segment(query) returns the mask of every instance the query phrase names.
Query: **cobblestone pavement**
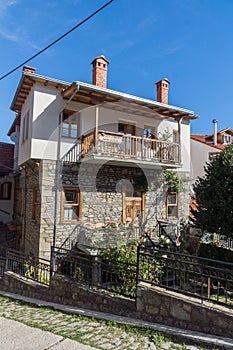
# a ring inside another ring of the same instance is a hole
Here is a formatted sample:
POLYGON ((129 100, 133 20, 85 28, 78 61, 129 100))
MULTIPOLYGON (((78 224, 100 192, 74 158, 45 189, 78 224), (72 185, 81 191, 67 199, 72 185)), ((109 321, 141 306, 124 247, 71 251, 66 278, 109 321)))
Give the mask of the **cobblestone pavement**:
POLYGON ((45 307, 30 304, 0 296, 0 316, 10 319, 13 319, 25 324, 42 329, 67 338, 78 341, 81 343, 92 346, 96 348, 105 350, 109 349, 120 350, 141 350, 148 349, 153 350, 160 349, 169 350, 173 349, 182 350, 196 350, 205 348, 198 345, 186 345, 177 339, 168 337, 151 330, 136 326, 117 324, 116 322, 96 320, 82 316, 68 314, 45 307))

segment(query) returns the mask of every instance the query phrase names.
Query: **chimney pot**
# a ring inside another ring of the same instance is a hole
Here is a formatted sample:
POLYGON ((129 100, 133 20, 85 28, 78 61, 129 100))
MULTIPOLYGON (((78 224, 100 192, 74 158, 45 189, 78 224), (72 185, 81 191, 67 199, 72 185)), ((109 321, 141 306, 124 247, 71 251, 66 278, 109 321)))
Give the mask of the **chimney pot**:
POLYGON ((156 81, 157 97, 157 101, 164 104, 168 104, 168 93, 170 82, 167 78, 165 78, 161 80, 157 82, 156 81))
POLYGON ((23 72, 26 72, 34 74, 36 70, 37 69, 29 66, 24 66, 23 68, 23 72))
POLYGON ((91 62, 91 63, 93 67, 92 72, 92 84, 101 87, 106 88, 107 86, 107 75, 108 65, 110 62, 105 58, 106 57, 102 55, 97 57, 91 62))
POLYGON ((212 121, 214 125, 214 135, 213 144, 216 145, 217 143, 217 126, 218 120, 217 119, 213 119, 212 121))

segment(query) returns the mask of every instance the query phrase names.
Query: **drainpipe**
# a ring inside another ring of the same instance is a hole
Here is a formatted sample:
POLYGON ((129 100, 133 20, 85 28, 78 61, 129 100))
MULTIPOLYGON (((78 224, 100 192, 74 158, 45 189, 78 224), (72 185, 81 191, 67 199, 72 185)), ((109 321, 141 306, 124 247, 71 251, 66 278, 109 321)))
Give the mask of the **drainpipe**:
POLYGON ((213 144, 216 145, 217 143, 217 126, 218 120, 217 119, 213 119, 213 121, 212 121, 214 125, 214 137, 213 144))
POLYGON ((22 166, 22 168, 24 171, 24 188, 23 205, 23 226, 22 235, 23 233, 22 242, 22 251, 25 252, 25 248, 26 234, 26 216, 27 212, 26 203, 27 196, 26 198, 27 186, 27 171, 26 166, 22 166))
POLYGON ((69 99, 65 104, 59 114, 58 136, 57 143, 57 156, 56 165, 55 184, 55 189, 54 208, 54 216, 53 235, 53 247, 56 247, 57 225, 58 219, 57 221, 58 205, 58 191, 60 183, 59 180, 60 168, 61 164, 60 160, 61 152, 61 133, 62 127, 61 129, 62 121, 62 117, 64 109, 66 108, 80 88, 81 87, 77 84, 76 83, 76 87, 73 93, 69 99))

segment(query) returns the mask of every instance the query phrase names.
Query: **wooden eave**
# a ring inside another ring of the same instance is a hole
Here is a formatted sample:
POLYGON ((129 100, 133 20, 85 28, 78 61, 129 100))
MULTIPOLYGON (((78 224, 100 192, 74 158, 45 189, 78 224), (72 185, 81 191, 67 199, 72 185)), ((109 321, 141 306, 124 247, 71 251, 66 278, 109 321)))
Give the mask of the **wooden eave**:
POLYGON ((24 72, 20 81, 15 95, 11 105, 11 110, 16 111, 16 112, 21 111, 22 107, 26 100, 31 90, 31 89, 35 83, 40 83, 46 86, 50 85, 56 88, 64 89, 68 87, 69 85, 68 83, 62 82, 54 79, 50 79, 33 73, 24 72))
POLYGON ((197 116, 178 109, 170 108, 166 105, 162 106, 160 105, 156 106, 152 101, 147 103, 142 100, 138 99, 130 99, 122 94, 123 95, 111 93, 106 89, 106 92, 104 89, 100 90, 93 87, 80 85, 74 81, 69 87, 62 92, 63 98, 66 99, 70 99, 72 96, 72 101, 74 101, 91 105, 103 104, 105 107, 120 111, 126 112, 134 114, 147 116, 151 118, 157 118, 159 117, 179 119, 196 119, 197 116))

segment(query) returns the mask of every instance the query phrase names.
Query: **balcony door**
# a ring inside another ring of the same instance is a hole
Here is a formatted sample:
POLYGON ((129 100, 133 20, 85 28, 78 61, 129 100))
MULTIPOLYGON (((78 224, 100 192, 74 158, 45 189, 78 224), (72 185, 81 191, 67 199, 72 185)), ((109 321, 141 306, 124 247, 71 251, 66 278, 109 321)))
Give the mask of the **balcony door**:
POLYGON ((134 124, 130 124, 122 122, 121 121, 118 125, 118 131, 123 134, 121 147, 124 152, 125 155, 134 157, 135 155, 136 157, 137 143, 136 145, 137 140, 135 136, 136 132, 136 127, 134 124))
POLYGON ((135 220, 136 218, 141 216, 145 206, 145 194, 140 191, 134 191, 133 195, 126 192, 124 193, 123 198, 123 204, 124 208, 123 213, 123 222, 130 222, 135 220))

